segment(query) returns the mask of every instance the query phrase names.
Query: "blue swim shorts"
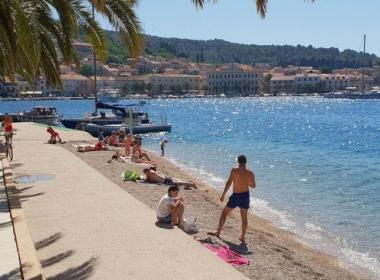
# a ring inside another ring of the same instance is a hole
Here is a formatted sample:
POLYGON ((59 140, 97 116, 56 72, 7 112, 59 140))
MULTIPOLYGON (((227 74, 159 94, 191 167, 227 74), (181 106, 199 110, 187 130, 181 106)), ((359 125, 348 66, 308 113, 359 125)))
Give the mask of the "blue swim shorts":
POLYGON ((167 215, 169 216, 163 217, 157 217, 157 221, 160 223, 165 224, 171 224, 171 214, 167 215))
POLYGON ((226 206, 229 208, 235 208, 237 207, 245 209, 249 209, 250 202, 250 198, 249 191, 248 192, 240 193, 233 193, 229 198, 229 200, 226 206))

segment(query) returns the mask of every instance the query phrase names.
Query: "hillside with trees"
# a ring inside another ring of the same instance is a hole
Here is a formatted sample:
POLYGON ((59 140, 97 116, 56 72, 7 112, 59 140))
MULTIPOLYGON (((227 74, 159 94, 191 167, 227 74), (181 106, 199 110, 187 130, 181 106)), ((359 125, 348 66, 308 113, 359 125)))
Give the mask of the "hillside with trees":
MULTIPOLYGON (((316 48, 311 46, 269 45, 261 45, 233 43, 218 39, 212 40, 196 40, 172 38, 166 38, 155 36, 145 35, 145 42, 144 53, 149 55, 160 56, 166 58, 173 58, 180 57, 189 59, 195 62, 219 63, 242 63, 246 64, 265 63, 269 63, 275 66, 297 65, 302 66, 312 66, 318 69, 323 69, 356 68, 361 67, 363 63, 363 53, 358 52, 351 50, 340 51, 336 48, 316 48)), ((107 62, 120 63, 125 63, 128 56, 126 49, 122 45, 116 32, 107 31, 108 45, 108 53, 107 62)), ((373 54, 366 54, 365 60, 367 66, 371 66, 377 60, 377 56, 373 54)))

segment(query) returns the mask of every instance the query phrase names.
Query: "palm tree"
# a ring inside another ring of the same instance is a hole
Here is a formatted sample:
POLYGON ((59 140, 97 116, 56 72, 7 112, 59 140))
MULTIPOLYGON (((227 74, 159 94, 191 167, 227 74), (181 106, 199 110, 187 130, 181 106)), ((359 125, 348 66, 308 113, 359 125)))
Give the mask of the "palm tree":
POLYGON ((116 30, 120 31, 121 35, 129 50, 130 56, 137 56, 142 48, 142 30, 134 10, 136 0, 10 0, 0 0, 0 79, 8 78, 13 81, 18 73, 31 84, 39 75, 44 74, 49 84, 56 86, 61 86, 59 67, 60 63, 70 64, 74 62, 78 63, 72 42, 77 38, 79 31, 83 32, 87 42, 91 43, 99 59, 104 60, 106 56, 106 43, 103 31, 92 16, 90 8, 92 4, 96 11, 107 19, 116 30), (56 19, 52 14, 56 14, 56 19))
MULTIPOLYGON (((263 18, 265 17, 267 10, 268 0, 254 0, 256 3, 256 9, 258 14, 263 18)), ((218 1, 216 0, 192 0, 192 1, 196 7, 203 8, 205 3, 208 2, 216 3, 218 1)), ((316 0, 305 0, 305 1, 309 2, 313 2, 316 0)))

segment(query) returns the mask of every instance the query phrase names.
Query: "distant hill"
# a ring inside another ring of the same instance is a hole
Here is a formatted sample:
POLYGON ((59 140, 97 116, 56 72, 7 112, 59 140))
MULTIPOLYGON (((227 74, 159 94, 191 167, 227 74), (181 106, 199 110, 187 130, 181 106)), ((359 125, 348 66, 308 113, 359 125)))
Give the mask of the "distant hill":
MULTIPOLYGON (((352 50, 348 50, 340 51, 336 48, 316 48, 311 46, 269 45, 261 45, 233 43, 218 39, 210 40, 196 40, 172 38, 165 38, 156 36, 146 35, 144 54, 155 55, 170 58, 180 57, 187 58, 195 62, 224 63, 242 63, 246 64, 265 63, 270 63, 275 66, 297 65, 302 66, 312 66, 319 69, 327 68, 334 69, 349 67, 350 68, 356 68, 361 67, 363 59, 363 54, 352 50)), ((123 63, 128 56, 124 46, 120 42, 117 33, 112 31, 107 31, 107 37, 109 41, 108 62, 123 63)), ((372 66, 372 63, 378 60, 377 56, 373 54, 366 54, 366 66, 372 66)))

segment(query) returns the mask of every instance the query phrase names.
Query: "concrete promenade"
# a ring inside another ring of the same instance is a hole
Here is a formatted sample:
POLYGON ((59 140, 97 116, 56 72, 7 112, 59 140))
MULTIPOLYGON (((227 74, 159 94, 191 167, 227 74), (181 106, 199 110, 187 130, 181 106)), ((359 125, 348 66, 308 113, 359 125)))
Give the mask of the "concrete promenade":
POLYGON ((21 279, 20 266, 18 255, 17 247, 14 234, 10 213, 6 191, 4 183, 3 172, 3 167, 0 161, 0 280, 12 280, 21 279))
MULTIPOLYGON (((58 145, 45 144, 48 138, 45 127, 28 123, 16 124, 17 133, 14 139, 15 159, 11 166, 19 188, 22 206, 30 233, 47 279, 130 279, 134 280, 145 279, 198 279, 202 280, 211 279, 247 279, 244 275, 220 260, 179 229, 163 229, 155 225, 155 212, 110 181, 94 169, 68 151, 58 145)), ((88 135, 79 131, 58 130, 65 141, 93 139, 88 135)))

